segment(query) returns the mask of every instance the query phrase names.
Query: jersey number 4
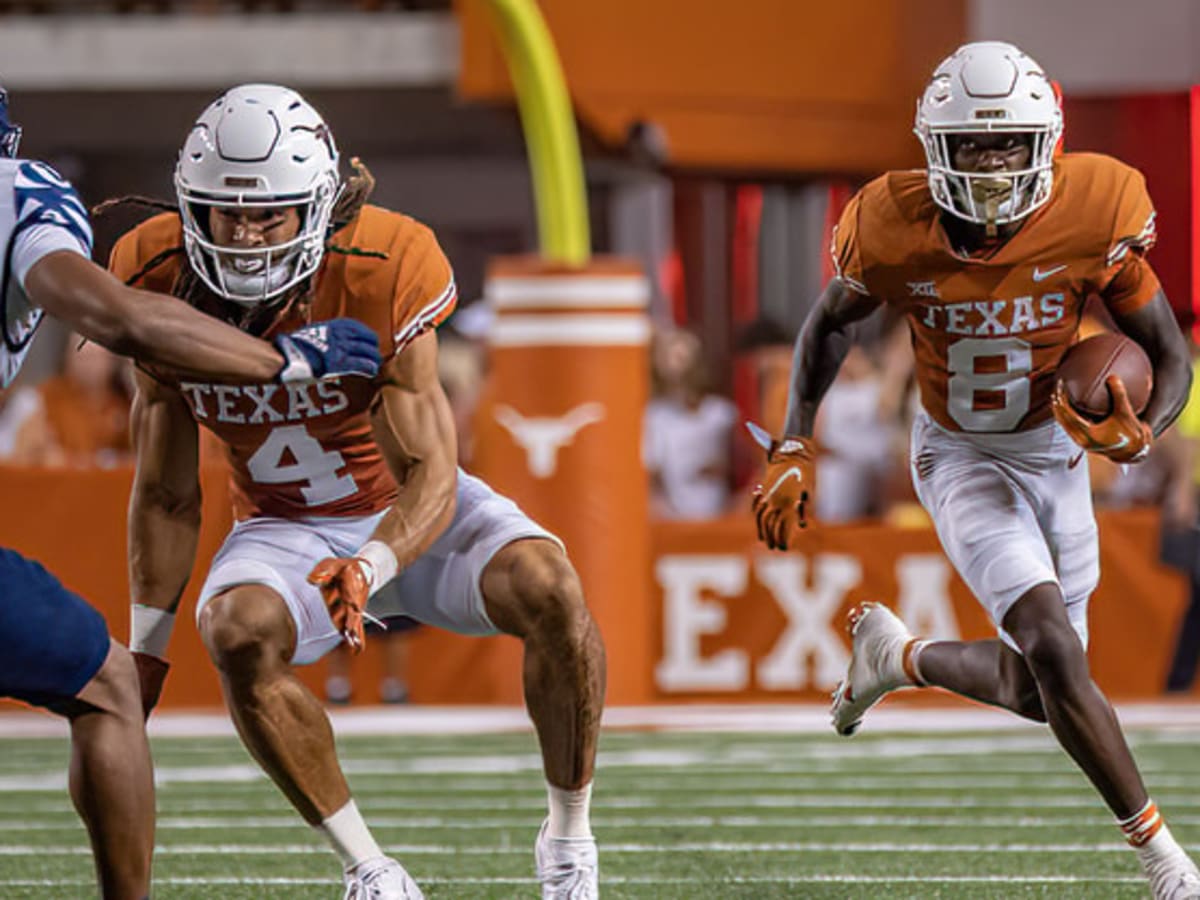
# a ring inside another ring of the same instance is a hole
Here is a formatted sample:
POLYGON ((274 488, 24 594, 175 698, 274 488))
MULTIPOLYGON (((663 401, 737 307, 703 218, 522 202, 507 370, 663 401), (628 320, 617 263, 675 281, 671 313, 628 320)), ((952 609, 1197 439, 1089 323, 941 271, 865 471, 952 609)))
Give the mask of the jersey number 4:
POLYGON ((303 482, 300 490, 308 506, 317 506, 333 502, 355 493, 358 489, 351 475, 337 473, 346 466, 341 453, 327 450, 301 425, 276 427, 247 462, 248 471, 255 482, 265 484, 294 484, 303 482))
POLYGON ((1016 338, 994 339, 968 339, 958 340, 949 347, 947 359, 949 374, 947 407, 949 414, 965 431, 1000 432, 1013 430, 1025 416, 1030 406, 1032 355, 1028 342, 1016 338), (993 362, 994 370, 979 371, 981 359, 993 362), (1002 359, 1003 366, 995 364, 1002 359))

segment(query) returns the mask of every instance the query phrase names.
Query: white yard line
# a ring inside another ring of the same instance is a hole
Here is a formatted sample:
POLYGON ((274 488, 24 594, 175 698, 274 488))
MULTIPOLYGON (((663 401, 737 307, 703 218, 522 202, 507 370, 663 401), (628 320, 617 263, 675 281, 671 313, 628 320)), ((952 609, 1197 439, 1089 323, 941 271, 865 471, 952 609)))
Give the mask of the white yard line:
MULTIPOLYGON (((826 704, 700 704, 608 708, 603 721, 609 729, 649 729, 675 731, 759 732, 831 734, 826 704)), ((417 707, 375 707, 329 712, 338 735, 416 735, 483 734, 531 731, 527 713, 520 707, 417 707)), ((967 705, 928 707, 898 703, 871 712, 868 724, 869 732, 957 732, 975 730, 1045 730, 1002 711, 967 705)), ((1173 731, 1200 731, 1200 702, 1182 702, 1125 704, 1117 708, 1125 726, 1173 731)), ((225 712, 189 713, 163 711, 154 714, 148 726, 152 736, 207 737, 234 736, 233 728, 225 712)), ((66 723, 57 717, 38 712, 0 712, 0 737, 66 736, 66 723)))
MULTIPOLYGON (((674 800, 669 803, 658 797, 605 797, 603 807, 608 810, 660 810, 666 806, 678 809, 712 810, 785 809, 913 810, 1004 809, 1027 811, 1035 804, 1028 796, 980 798, 946 795, 932 795, 915 798, 895 798, 874 796, 822 795, 743 795, 724 797, 697 797, 686 801, 674 800)), ((496 812, 497 801, 493 798, 449 797, 440 795, 423 802, 410 797, 398 800, 363 794, 358 797, 360 809, 370 818, 381 812, 403 813, 435 807, 439 810, 476 811, 484 814, 496 812)), ((193 800, 159 797, 161 808, 168 816, 200 812, 236 814, 246 808, 246 802, 235 799, 193 800)), ((1055 797, 1052 804, 1055 809, 1101 810, 1097 799, 1085 793, 1055 797)), ((502 799, 503 807, 510 811, 545 810, 545 798, 510 798, 502 799)), ((1200 802, 1173 797, 1170 804, 1172 818, 1182 810, 1200 811, 1200 802)), ((56 802, 49 811, 44 808, 40 811, 73 816, 71 809, 56 802)), ((32 815, 40 812, 35 804, 22 806, 22 815, 32 815)))
MULTIPOLYGON (((823 852, 889 854, 1030 854, 1034 853, 1053 854, 1129 853, 1129 846, 1121 840, 1083 844, 1056 844, 1016 843, 1012 844, 868 842, 741 842, 727 841, 693 842, 667 844, 655 843, 604 842, 604 854, 661 854, 685 852, 723 853, 810 853, 823 852)), ((319 844, 161 844, 155 847, 155 856, 267 856, 309 855, 325 851, 319 844)), ((384 848, 390 853, 405 855, 526 855, 530 849, 525 846, 464 846, 432 844, 399 844, 388 842, 384 848)), ((90 847, 77 845, 2 845, 0 856, 90 856, 90 847)))
MULTIPOLYGON (((1112 822, 1097 808, 1097 814, 1089 816, 1042 817, 1015 814, 1010 816, 794 816, 609 816, 593 812, 591 823, 596 829, 639 828, 717 828, 740 829, 769 828, 886 828, 909 827, 952 828, 1093 828, 1106 833, 1113 828, 1112 822)), ((160 817, 155 824, 158 832, 216 831, 243 828, 259 830, 301 830, 306 824, 296 815, 272 817, 160 817)), ((474 817, 469 821, 431 817, 372 816, 369 824, 373 828, 424 830, 475 831, 529 828, 532 821, 527 815, 502 818, 474 817)), ((83 826, 71 810, 71 818, 58 822, 34 821, 0 823, 0 832, 82 832, 83 826)), ((1200 826, 1200 816, 1172 815, 1171 826, 1200 826)))
MULTIPOLYGON (((602 875, 601 882, 607 885, 680 885, 705 884, 740 885, 772 884, 793 885, 830 883, 839 884, 1069 884, 1144 884, 1142 876, 1074 876, 1057 874, 998 876, 937 876, 887 876, 827 874, 811 874, 791 876, 740 876, 720 878, 706 877, 687 878, 666 876, 628 876, 602 875)), ((245 886, 330 885, 334 880, 327 878, 275 877, 156 877, 155 886, 222 885, 245 886)), ((530 885, 538 883, 532 877, 421 877, 422 885, 530 885)), ((0 879, 0 885, 27 887, 91 886, 94 882, 82 879, 0 879)))

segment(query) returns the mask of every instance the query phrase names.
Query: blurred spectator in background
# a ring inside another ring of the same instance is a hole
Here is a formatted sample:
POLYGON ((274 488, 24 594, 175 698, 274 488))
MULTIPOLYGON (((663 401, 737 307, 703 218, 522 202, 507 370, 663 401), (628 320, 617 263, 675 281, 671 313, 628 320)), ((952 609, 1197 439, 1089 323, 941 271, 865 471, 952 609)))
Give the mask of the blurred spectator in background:
POLYGON ((816 466, 816 518, 822 522, 835 523, 883 515, 887 473, 894 456, 894 426, 880 419, 881 374, 861 345, 855 344, 850 348, 836 378, 826 394, 816 421, 814 435, 819 451, 816 466))
POLYGON ((10 461, 30 465, 85 467, 110 467, 131 461, 129 418, 132 393, 129 363, 100 346, 73 336, 68 344, 60 374, 44 381, 36 387, 37 408, 25 418, 15 438, 10 461))
MULTIPOLYGON (((782 433, 786 412, 795 335, 771 318, 760 318, 747 325, 738 336, 737 353, 748 359, 757 387, 756 408, 744 410, 747 417, 761 425, 774 436, 782 433)), ((756 452, 754 459, 756 474, 759 456, 756 452)))
POLYGON ((719 516, 727 510, 731 495, 732 432, 737 416, 733 402, 709 391, 709 378, 699 337, 682 329, 668 328, 655 333, 651 350, 651 398, 645 414, 643 433, 643 459, 650 477, 650 514, 664 519, 701 519, 719 516))
POLYGON ((16 451, 19 436, 26 423, 36 416, 44 422, 44 417, 40 416, 41 400, 36 388, 26 385, 15 384, 0 390, 0 461, 9 462, 18 462, 16 451))

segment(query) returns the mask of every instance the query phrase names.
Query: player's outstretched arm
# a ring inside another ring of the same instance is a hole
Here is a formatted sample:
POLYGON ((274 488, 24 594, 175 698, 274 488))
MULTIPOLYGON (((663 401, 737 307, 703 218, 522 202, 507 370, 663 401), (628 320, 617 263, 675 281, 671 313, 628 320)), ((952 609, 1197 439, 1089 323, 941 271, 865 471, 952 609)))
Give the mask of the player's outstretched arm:
POLYGON ((835 277, 828 285, 804 324, 796 342, 784 435, 777 439, 755 433, 766 451, 766 463, 761 482, 753 491, 752 506, 759 539, 771 549, 788 549, 792 533, 807 526, 814 488, 813 469, 816 451, 812 439, 816 413, 822 398, 837 374, 851 343, 849 326, 877 308, 880 302, 853 289, 845 282, 835 277))
POLYGON ((1146 351, 1153 367, 1153 387, 1150 399, 1141 417, 1157 437, 1177 418, 1187 401, 1192 378, 1191 360, 1187 344, 1165 294, 1160 289, 1149 303, 1130 313, 1122 314, 1114 311, 1114 318, 1119 328, 1146 351))
POLYGON ((283 380, 301 380, 326 374, 376 374, 379 360, 375 338, 364 325, 340 321, 307 329, 322 329, 317 340, 302 342, 293 335, 280 338, 274 346, 195 310, 181 301, 129 287, 78 253, 59 251, 47 254, 31 267, 23 283, 30 300, 53 316, 72 325, 81 335, 118 353, 194 375, 227 378, 255 383, 283 380))
POLYGON ((381 387, 371 407, 374 437, 399 487, 399 496, 380 522, 370 540, 351 558, 323 560, 308 576, 321 587, 334 622, 355 652, 363 647, 362 614, 370 595, 423 553, 449 524, 454 514, 457 483, 457 443, 452 412, 437 376, 437 337, 432 330, 414 340, 384 367, 381 387))
POLYGON ((144 712, 147 716, 157 702, 167 672, 166 647, 174 621, 174 614, 194 564, 201 522, 201 494, 198 476, 199 456, 198 428, 181 395, 138 371, 137 388, 132 409, 132 431, 136 457, 136 470, 128 514, 129 570, 132 603, 130 647, 138 667, 144 712))

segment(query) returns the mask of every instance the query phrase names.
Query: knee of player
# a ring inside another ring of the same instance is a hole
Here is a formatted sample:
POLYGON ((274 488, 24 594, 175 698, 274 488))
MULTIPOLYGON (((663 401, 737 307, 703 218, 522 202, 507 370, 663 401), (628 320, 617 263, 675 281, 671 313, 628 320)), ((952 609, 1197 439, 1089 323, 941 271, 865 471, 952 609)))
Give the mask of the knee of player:
POLYGON ((104 663, 93 678, 80 693, 80 697, 86 700, 91 705, 112 713, 128 713, 140 721, 142 717, 138 675, 131 653, 126 647, 114 641, 110 641, 110 649, 104 663))
POLYGON ((1088 673, 1086 652, 1076 632, 1067 624, 1053 622, 1033 631, 1021 641, 1022 649, 1027 661, 1039 681, 1048 676, 1057 679, 1066 679, 1075 674, 1086 678, 1088 673))
POLYGON ((290 640, 286 613, 267 597, 235 589, 210 599, 199 615, 199 630, 210 656, 219 669, 228 670, 252 667, 264 661, 286 659, 290 640))
POLYGON ((579 578, 570 562, 558 548, 544 542, 531 542, 516 558, 509 578, 511 611, 521 624, 522 634, 568 639, 580 635, 590 627, 590 615, 586 607, 579 578))

